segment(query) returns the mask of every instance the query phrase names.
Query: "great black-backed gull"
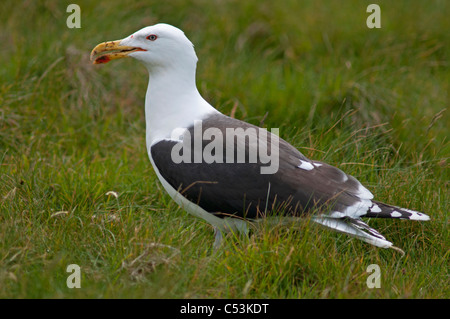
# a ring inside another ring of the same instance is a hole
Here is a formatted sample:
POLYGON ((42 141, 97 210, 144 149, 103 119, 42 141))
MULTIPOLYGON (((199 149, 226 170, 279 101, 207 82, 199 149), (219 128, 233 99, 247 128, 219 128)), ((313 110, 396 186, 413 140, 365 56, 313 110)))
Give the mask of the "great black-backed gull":
POLYGON ((101 43, 92 50, 91 59, 97 64, 129 56, 143 62, 149 73, 149 82, 145 101, 146 141, 149 158, 160 181, 171 197, 190 214, 202 218, 214 226, 216 234, 214 246, 218 246, 222 239, 222 233, 235 230, 247 232, 249 223, 274 215, 289 220, 304 216, 310 216, 312 220, 329 228, 351 235, 376 246, 386 248, 395 248, 385 237, 362 221, 361 217, 429 220, 429 216, 419 212, 374 201, 372 193, 353 177, 334 167, 325 163, 308 159, 295 148, 273 133, 220 113, 201 96, 196 87, 196 65, 198 60, 193 45, 181 30, 168 24, 157 24, 142 29, 121 40, 101 43))

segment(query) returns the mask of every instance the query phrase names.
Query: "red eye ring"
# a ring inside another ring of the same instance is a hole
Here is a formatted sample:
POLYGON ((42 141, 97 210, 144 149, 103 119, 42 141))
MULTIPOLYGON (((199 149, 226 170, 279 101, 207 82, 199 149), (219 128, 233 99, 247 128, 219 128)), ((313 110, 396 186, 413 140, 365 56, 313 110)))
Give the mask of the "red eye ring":
POLYGON ((155 41, 157 38, 158 37, 154 34, 152 34, 148 36, 145 38, 151 41, 155 41))

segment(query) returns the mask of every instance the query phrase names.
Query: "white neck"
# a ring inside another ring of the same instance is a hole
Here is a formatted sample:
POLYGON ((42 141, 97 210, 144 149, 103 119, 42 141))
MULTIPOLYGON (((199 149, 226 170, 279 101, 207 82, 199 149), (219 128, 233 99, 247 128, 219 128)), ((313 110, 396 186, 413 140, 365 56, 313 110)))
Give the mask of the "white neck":
POLYGON ((159 70, 158 68, 152 68, 149 72, 150 77, 145 102, 146 136, 147 147, 149 148, 155 141, 166 138, 170 138, 172 131, 177 128, 187 128, 195 123, 193 121, 202 119, 207 115, 218 111, 212 107, 209 103, 204 100, 198 91, 195 82, 195 65, 193 69, 185 68, 180 72, 179 68, 159 70))

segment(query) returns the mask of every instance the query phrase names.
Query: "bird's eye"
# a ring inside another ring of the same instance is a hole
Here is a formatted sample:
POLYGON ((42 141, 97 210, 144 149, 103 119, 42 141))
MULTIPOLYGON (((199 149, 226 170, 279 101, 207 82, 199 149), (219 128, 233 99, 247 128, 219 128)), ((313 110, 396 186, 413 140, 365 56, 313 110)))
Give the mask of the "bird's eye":
POLYGON ((148 36, 145 38, 151 41, 155 41, 157 38, 158 37, 154 34, 152 34, 148 36))

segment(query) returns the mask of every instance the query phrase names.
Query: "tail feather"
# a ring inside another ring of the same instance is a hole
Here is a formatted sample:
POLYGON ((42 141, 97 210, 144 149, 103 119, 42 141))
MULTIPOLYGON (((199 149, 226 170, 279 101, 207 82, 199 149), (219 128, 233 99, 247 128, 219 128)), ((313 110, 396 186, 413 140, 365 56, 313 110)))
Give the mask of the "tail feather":
POLYGON ((342 232, 378 247, 387 248, 392 248, 393 246, 392 242, 387 241, 385 237, 362 221, 361 220, 349 217, 339 218, 335 218, 327 216, 321 215, 313 218, 313 222, 314 221, 322 225, 337 231, 342 232))
POLYGON ((373 205, 371 206, 366 214, 360 217, 381 218, 393 218, 413 220, 420 220, 425 221, 430 220, 430 217, 424 213, 408 209, 394 206, 375 201, 372 201, 373 205))
POLYGON ((390 205, 375 201, 372 201, 372 204, 366 213, 355 218, 334 212, 328 215, 321 215, 313 217, 313 221, 336 231, 342 232, 378 247, 387 248, 391 248, 399 251, 404 254, 402 250, 396 247, 377 231, 362 221, 359 217, 382 218, 391 218, 415 220, 419 220, 423 221, 430 220, 429 216, 420 212, 390 205))

